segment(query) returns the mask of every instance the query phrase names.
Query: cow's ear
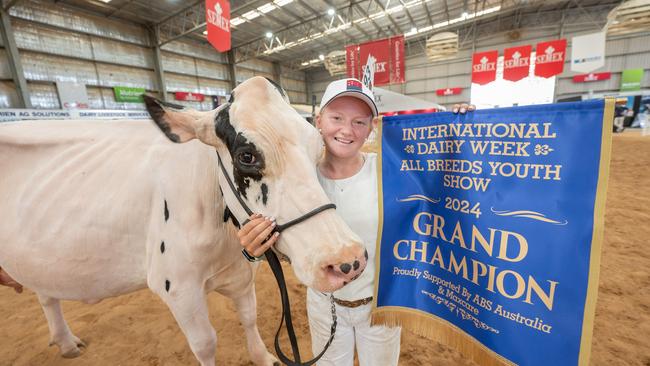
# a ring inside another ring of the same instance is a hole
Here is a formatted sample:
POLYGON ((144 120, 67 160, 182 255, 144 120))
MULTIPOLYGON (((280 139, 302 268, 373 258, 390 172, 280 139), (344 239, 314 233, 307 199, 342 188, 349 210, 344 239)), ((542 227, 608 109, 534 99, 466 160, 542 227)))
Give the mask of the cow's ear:
POLYGON ((206 112, 200 112, 183 106, 162 101, 145 94, 143 96, 147 110, 154 122, 171 141, 178 143, 182 143, 197 138, 197 128, 200 123, 200 118, 206 112))

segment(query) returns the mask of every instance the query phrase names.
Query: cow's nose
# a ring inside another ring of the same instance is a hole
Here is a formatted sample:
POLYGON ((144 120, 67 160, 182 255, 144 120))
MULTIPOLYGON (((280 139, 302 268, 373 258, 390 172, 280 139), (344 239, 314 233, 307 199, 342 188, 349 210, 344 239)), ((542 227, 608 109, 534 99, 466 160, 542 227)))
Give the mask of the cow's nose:
POLYGON ((342 262, 328 263, 323 266, 326 271, 331 283, 337 287, 341 287, 345 285, 359 277, 365 268, 367 263, 368 255, 366 250, 364 250, 363 254, 359 253, 360 255, 349 258, 345 258, 349 260, 342 262))

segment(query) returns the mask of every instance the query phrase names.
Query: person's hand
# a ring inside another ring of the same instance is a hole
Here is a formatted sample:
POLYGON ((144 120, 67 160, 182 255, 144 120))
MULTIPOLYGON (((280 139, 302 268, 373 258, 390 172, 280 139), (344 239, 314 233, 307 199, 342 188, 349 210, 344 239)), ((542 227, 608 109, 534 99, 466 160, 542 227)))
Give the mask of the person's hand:
POLYGON ((455 104, 452 109, 453 114, 464 114, 467 112, 471 112, 475 110, 477 110, 476 109, 475 105, 467 104, 468 103, 464 103, 460 104, 455 104))
POLYGON ((255 257, 259 257, 265 253, 277 240, 279 236, 278 232, 274 233, 267 241, 266 239, 272 232, 276 225, 275 220, 271 218, 265 217, 260 214, 254 214, 250 216, 249 220, 237 233, 241 245, 249 254, 255 257))

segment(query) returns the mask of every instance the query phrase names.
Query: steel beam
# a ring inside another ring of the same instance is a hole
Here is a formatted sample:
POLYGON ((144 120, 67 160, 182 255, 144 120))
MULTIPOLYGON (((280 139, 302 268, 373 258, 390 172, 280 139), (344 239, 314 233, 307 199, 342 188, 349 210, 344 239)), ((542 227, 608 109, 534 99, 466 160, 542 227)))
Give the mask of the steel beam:
POLYGON ((7 11, 13 6, 17 4, 20 0, 9 0, 4 6, 4 10, 7 11))
POLYGON ((14 83, 19 99, 19 107, 26 108, 31 108, 32 106, 30 96, 19 53, 16 44, 9 14, 4 8, 0 8, 0 32, 2 37, 14 83))
POLYGON ((150 35, 153 52, 154 70, 157 85, 159 94, 163 101, 168 101, 166 85, 162 60, 161 48, 160 43, 160 33, 159 26, 155 25, 150 31, 150 35))
POLYGON ((231 93, 237 85, 236 76, 236 71, 235 64, 236 60, 235 55, 235 51, 232 49, 227 52, 228 66, 229 75, 230 81, 231 93))

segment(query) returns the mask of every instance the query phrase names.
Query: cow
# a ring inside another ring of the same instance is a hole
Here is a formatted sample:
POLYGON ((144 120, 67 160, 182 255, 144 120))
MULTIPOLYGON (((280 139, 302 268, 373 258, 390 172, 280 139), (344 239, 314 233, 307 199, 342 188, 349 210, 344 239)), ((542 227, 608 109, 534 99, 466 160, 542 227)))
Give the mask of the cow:
MULTIPOLYGON (((69 330, 58 301, 75 300, 91 303, 148 287, 168 305, 200 365, 215 365, 216 334, 208 319, 206 293, 213 290, 233 299, 246 334, 248 352, 255 365, 271 365, 279 363, 263 344, 257 328, 254 274, 258 264, 247 261, 242 255, 231 209, 238 205, 231 189, 220 175, 219 156, 236 192, 251 210, 276 218, 278 223, 287 222, 329 202, 317 179, 316 164, 323 146, 317 131, 290 107, 281 88, 259 76, 241 83, 232 93, 229 102, 210 112, 185 109, 145 96, 147 108, 154 121, 31 121, 0 124, 0 266, 19 282, 36 293, 48 323, 51 339, 65 358, 78 356, 83 342, 69 330)), ((367 263, 367 254, 359 239, 334 211, 330 208, 284 231, 275 249, 288 257, 297 278, 305 285, 324 292, 332 292, 359 275, 367 263)))

